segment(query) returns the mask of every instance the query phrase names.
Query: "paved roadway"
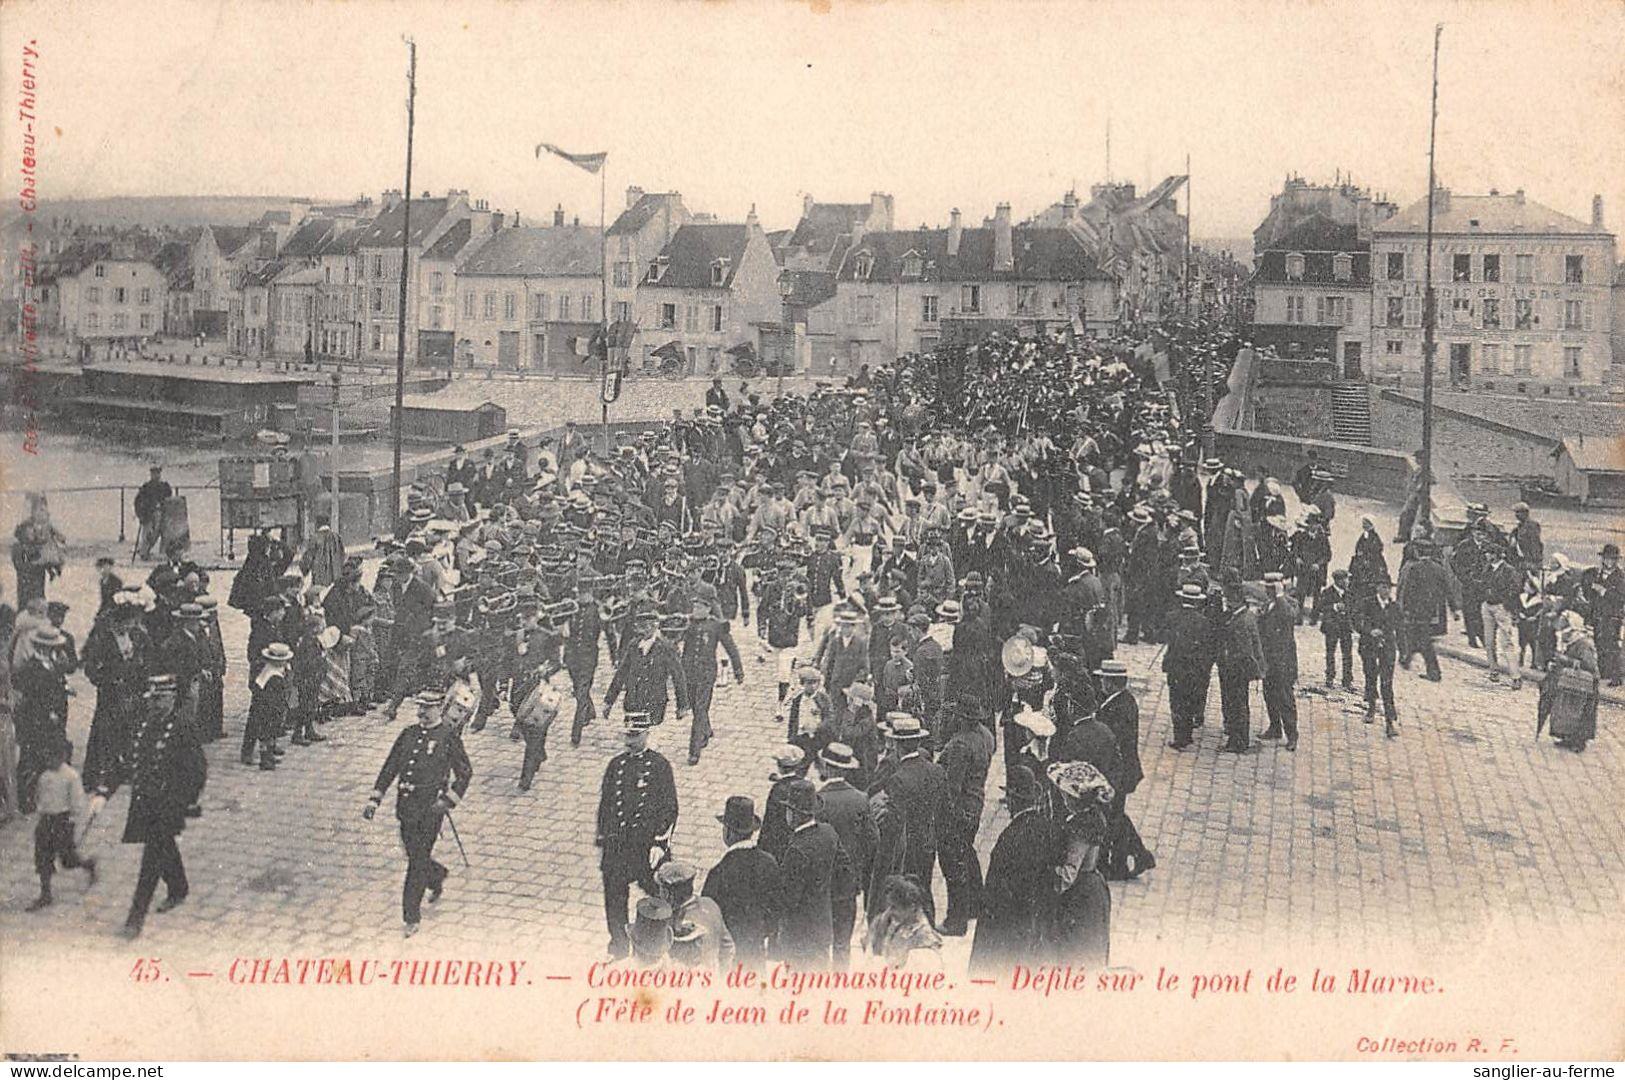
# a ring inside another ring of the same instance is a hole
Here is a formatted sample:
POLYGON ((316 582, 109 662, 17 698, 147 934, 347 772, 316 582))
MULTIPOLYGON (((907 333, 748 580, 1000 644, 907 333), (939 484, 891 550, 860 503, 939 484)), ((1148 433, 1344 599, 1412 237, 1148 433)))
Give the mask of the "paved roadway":
MULTIPOLYGON (((1301 696, 1302 741, 1296 754, 1271 746, 1243 757, 1220 755, 1217 685, 1195 751, 1173 752, 1162 680, 1144 677, 1160 657, 1153 647, 1123 648, 1139 688, 1146 781, 1129 806, 1160 865, 1138 882, 1113 885, 1113 961, 1132 964, 1175 942, 1189 948, 1393 944, 1429 952, 1475 941, 1488 929, 1535 930, 1555 918, 1588 920, 1619 915, 1625 872, 1625 824, 1616 791, 1625 770, 1617 706, 1604 703, 1598 739, 1580 756, 1533 737, 1535 691, 1493 686, 1480 667, 1446 659, 1441 685, 1399 672, 1400 737, 1389 741, 1349 696, 1301 696)), ((291 750, 273 775, 237 764, 235 739, 248 701, 239 666, 228 680, 228 740, 212 747, 204 817, 189 824, 181 842, 194 888, 184 907, 149 919, 139 952, 199 963, 249 947, 263 955, 401 948, 398 904, 404 861, 388 808, 369 826, 359 813, 396 728, 376 714, 326 725, 327 743, 291 750)), ((448 833, 436 852, 454 871, 446 893, 409 949, 448 957, 502 942, 505 952, 599 951, 605 942, 593 834, 599 776, 619 739, 601 720, 575 749, 559 731, 533 791, 515 791, 521 751, 502 718, 468 740, 476 778, 456 817, 472 868, 464 869, 448 833)), ((0 943, 41 957, 62 949, 136 952, 117 938, 134 880, 139 849, 117 843, 127 802, 120 792, 97 824, 86 849, 102 860, 102 881, 88 893, 75 873, 58 877, 58 905, 39 915, 21 910, 35 892, 29 823, 0 827, 0 943)), ((682 811, 674 851, 704 869, 721 854, 720 828, 712 819, 730 793, 766 797, 770 751, 779 744, 770 670, 747 643, 747 683, 718 689, 714 717, 717 738, 698 768, 684 765, 685 733, 668 724, 654 742, 674 762, 682 811)), ((95 593, 89 569, 74 567, 54 591, 74 604, 70 625, 82 641, 95 593)), ((82 753, 94 692, 78 675, 70 732, 82 753)), ((980 842, 984 857, 1003 824, 996 767, 980 842)), ((1316 682, 1322 659, 1319 633, 1300 629, 1300 670, 1316 682)), ((234 665, 242 655, 247 623, 229 611, 225 631, 234 665)))

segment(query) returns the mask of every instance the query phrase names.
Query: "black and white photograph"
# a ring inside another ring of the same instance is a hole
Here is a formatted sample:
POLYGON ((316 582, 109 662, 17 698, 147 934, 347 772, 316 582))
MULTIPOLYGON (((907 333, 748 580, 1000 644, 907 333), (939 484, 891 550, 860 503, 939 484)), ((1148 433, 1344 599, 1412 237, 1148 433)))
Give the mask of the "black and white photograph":
POLYGON ((1625 659, 1625 252, 1625 7, 1616 2, 927 2, 19 0, 1 7, 0 565, 0 1055, 75 1061, 967 1060, 1585 1062, 1625 1056, 1625 659))

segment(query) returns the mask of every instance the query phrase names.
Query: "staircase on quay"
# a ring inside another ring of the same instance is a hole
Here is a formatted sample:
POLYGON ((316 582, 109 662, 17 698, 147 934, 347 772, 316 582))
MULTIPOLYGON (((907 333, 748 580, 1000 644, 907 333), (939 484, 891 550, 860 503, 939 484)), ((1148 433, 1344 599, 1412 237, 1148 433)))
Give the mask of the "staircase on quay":
POLYGON ((1333 386, 1332 415, 1334 438, 1339 442, 1370 446, 1372 441, 1370 392, 1368 384, 1361 382, 1340 382, 1333 386))

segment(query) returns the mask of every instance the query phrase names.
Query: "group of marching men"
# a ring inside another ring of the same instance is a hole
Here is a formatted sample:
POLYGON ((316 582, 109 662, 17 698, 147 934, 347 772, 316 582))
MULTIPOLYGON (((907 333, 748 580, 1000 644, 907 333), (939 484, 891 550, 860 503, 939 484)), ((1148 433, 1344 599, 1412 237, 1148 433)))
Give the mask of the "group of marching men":
MULTIPOLYGON (((923 961, 976 920, 975 965, 1106 956, 1111 881, 1138 877, 1154 865, 1125 808, 1140 780, 1138 711, 1117 642, 1163 642, 1176 749, 1192 746, 1217 672, 1228 752, 1251 750, 1249 684, 1261 680, 1269 725, 1259 738, 1297 747, 1295 626, 1307 616, 1325 633, 1328 685, 1339 648, 1349 686, 1350 634, 1359 634, 1369 719, 1380 699, 1394 734, 1393 663, 1421 650, 1436 675, 1427 626, 1455 594, 1436 582, 1427 536, 1406 545, 1396 597, 1373 525, 1329 583, 1332 476, 1312 465, 1295 480, 1305 519, 1289 534, 1279 485, 1200 458, 1179 407, 1114 350, 1052 341, 983 345, 977 372, 951 401, 922 364, 882 370, 864 384, 733 403, 718 382, 702 410, 594 454, 574 427, 535 454, 514 433, 493 464, 455 455, 446 475, 415 486, 371 586, 324 522, 293 569, 293 552, 268 532, 254 538, 228 602, 251 615, 243 763, 272 771, 291 744, 321 742, 323 724, 382 703, 391 718, 410 696, 418 716, 395 740, 366 811, 369 819, 392 785, 408 865, 401 908, 407 934, 443 890, 448 870, 432 857, 442 820, 466 790, 473 770, 463 741, 506 706, 522 749, 519 789, 535 783, 557 715, 569 713, 571 742, 619 703, 626 746, 604 772, 597 824, 610 954, 643 964, 785 957, 802 966, 846 965, 862 896, 868 953, 896 966, 923 961), (711 741, 714 688, 745 677, 744 653, 772 663, 783 736, 764 805, 741 793, 719 809, 727 853, 696 888, 696 869, 670 852, 678 808, 672 768, 647 739, 674 712, 695 766, 711 741), (983 876, 975 846, 989 769, 1001 736, 1008 822, 983 876), (939 920, 931 887, 940 864, 948 906, 939 920), (592 693, 602 657, 613 671, 600 701, 592 693), (631 884, 646 895, 629 914, 631 884)), ((224 735, 217 702, 225 665, 203 572, 181 562, 159 568, 141 593, 114 588, 107 627, 125 674, 100 683, 84 784, 104 798, 120 780, 134 780, 128 841, 148 844, 129 927, 136 933, 160 878, 173 907, 188 891, 174 840, 202 790, 202 741, 224 735)), ((1618 555, 1583 590, 1618 638, 1618 555)), ((1571 654, 1573 612, 1562 607, 1550 656, 1571 654)), ((42 849, 66 866, 58 829, 42 849)))

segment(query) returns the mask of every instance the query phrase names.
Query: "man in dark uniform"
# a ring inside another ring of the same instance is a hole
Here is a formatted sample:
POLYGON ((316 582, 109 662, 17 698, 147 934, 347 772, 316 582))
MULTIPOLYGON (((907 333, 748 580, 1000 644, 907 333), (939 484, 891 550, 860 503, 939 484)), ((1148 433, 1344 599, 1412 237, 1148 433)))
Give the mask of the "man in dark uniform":
POLYGON ((1347 690, 1353 690, 1352 659, 1353 613, 1347 589, 1349 575, 1346 569, 1338 569, 1332 573, 1332 583, 1323 589, 1316 600, 1315 611, 1325 646, 1325 687, 1330 688, 1336 684, 1337 654, 1341 650, 1343 676, 1340 684, 1347 690))
POLYGON ((1621 653, 1621 625, 1625 610, 1625 574, 1620 567, 1620 547, 1613 543, 1606 543, 1599 552, 1600 565, 1587 569, 1581 576, 1581 590, 1586 598, 1594 631, 1600 675, 1612 687, 1620 686, 1622 674, 1621 653))
POLYGON ((123 931, 131 939, 140 935, 158 881, 163 880, 167 896, 156 908, 162 914, 184 902, 190 889, 176 838, 184 828, 188 808, 194 805, 202 790, 203 778, 194 765, 202 756, 195 734, 177 720, 175 678, 167 673, 150 676, 127 756, 110 770, 91 801, 88 815, 94 819, 123 780, 130 783, 132 793, 122 842, 144 845, 136 888, 123 931))
POLYGON ((947 778, 949 800, 939 841, 938 855, 948 892, 947 911, 940 928, 946 936, 964 936, 970 919, 980 915, 983 879, 975 842, 982 815, 986 782, 994 750, 994 739, 989 725, 976 715, 978 706, 970 701, 946 709, 944 717, 955 729, 940 753, 938 764, 947 778))
POLYGON ((711 741, 710 708, 718 672, 717 651, 719 645, 723 648, 734 671, 736 683, 743 683, 743 667, 741 658, 727 622, 719 617, 707 597, 697 596, 692 600, 692 616, 681 638, 681 658, 692 714, 688 765, 698 765, 702 750, 711 741))
POLYGON ((1267 673, 1267 665, 1262 650, 1257 622, 1243 595, 1239 573, 1232 568, 1226 571, 1222 614, 1216 628, 1216 651, 1226 740, 1220 752, 1245 753, 1251 747, 1249 684, 1267 673))
POLYGON ((1264 576, 1266 599, 1264 610, 1257 620, 1257 630, 1266 666, 1263 679, 1263 695, 1269 721, 1267 729, 1258 736, 1262 740, 1275 740, 1285 736, 1285 748, 1290 751, 1296 750, 1298 735, 1295 689, 1297 666, 1295 628, 1298 622, 1298 610, 1292 599, 1285 594, 1283 574, 1268 571, 1264 576))
POLYGON ((623 644, 618 666, 607 691, 604 707, 605 716, 624 691, 628 712, 648 714, 651 725, 657 726, 664 721, 668 698, 666 688, 669 680, 676 703, 678 721, 686 720, 689 708, 689 693, 680 658, 675 647, 660 634, 660 613, 652 608, 636 614, 633 619, 634 639, 623 644))
POLYGON ((1461 538, 1453 545, 1450 558, 1450 568, 1460 587, 1463 626, 1469 647, 1480 647, 1484 634, 1482 611, 1484 592, 1483 578, 1487 568, 1488 547, 1494 542, 1489 538, 1487 521, 1488 507, 1481 503, 1470 503, 1467 508, 1467 527, 1461 538))
POLYGON ((405 937, 417 933, 425 890, 431 903, 440 899, 449 870, 431 857, 445 815, 458 803, 472 779, 472 767, 458 732, 444 723, 443 698, 437 691, 420 694, 418 722, 400 731, 378 775, 362 817, 371 821, 391 784, 397 783, 396 815, 408 862, 401 898, 405 937))
POLYGON ((597 578, 584 574, 577 581, 577 610, 570 620, 562 651, 562 660, 571 677, 575 708, 571 728, 570 741, 573 746, 580 744, 582 732, 595 716, 591 693, 599 658, 599 640, 605 631, 597 595, 600 585, 597 578))
POLYGON ((1202 723, 1215 660, 1212 622, 1204 610, 1207 600, 1203 587, 1193 582, 1182 585, 1178 594, 1179 607, 1170 614, 1167 626, 1167 646, 1162 663, 1168 687, 1168 697, 1173 729, 1172 749, 1181 750, 1192 745, 1194 729, 1202 723))
MULTIPOLYGON (((883 776, 876 786, 886 799, 888 821, 881 824, 881 849, 877 856, 874 877, 879 879, 897 872, 914 879, 925 892, 927 913, 935 921, 931 891, 940 840, 952 807, 947 773, 924 752, 929 733, 914 716, 898 712, 886 717, 881 729, 890 744, 890 773, 884 761, 880 770, 883 776)), ((871 888, 867 895, 878 895, 878 889, 871 888)))
POLYGON ((630 885, 635 882, 648 894, 655 894, 653 871, 667 855, 678 814, 677 794, 670 764, 662 755, 647 746, 653 720, 646 712, 625 712, 623 732, 626 749, 611 759, 604 773, 597 815, 596 843, 602 850, 600 866, 603 884, 605 919, 610 934, 609 953, 613 960, 625 956, 630 946, 626 931, 630 885))
POLYGON ((1413 540, 1407 551, 1415 555, 1401 570, 1399 575, 1398 600, 1404 623, 1404 641, 1398 661, 1408 669, 1414 653, 1421 652, 1425 665, 1424 677, 1433 682, 1441 682, 1442 676, 1433 638, 1444 634, 1448 619, 1449 585, 1447 575, 1436 557, 1433 541, 1424 537, 1413 540))
POLYGON ((1391 583, 1384 579, 1374 583, 1376 590, 1362 605, 1356 617, 1360 638, 1360 651, 1365 679, 1366 723, 1373 722, 1380 693, 1385 716, 1387 736, 1394 737, 1397 733, 1397 711, 1394 698, 1393 677, 1402 617, 1399 606, 1393 600, 1391 583))
POLYGON ((174 495, 171 485, 162 479, 162 467, 154 464, 150 469, 150 478, 137 491, 134 501, 134 512, 138 522, 138 539, 136 547, 136 557, 144 559, 150 557, 154 544, 161 539, 163 506, 174 495))
POLYGON ((779 904, 780 928, 778 943, 780 956, 800 970, 829 970, 833 935, 832 893, 835 881, 852 874, 849 858, 832 826, 818 819, 819 796, 813 782, 801 778, 789 784, 785 804, 791 835, 781 863, 779 904))
POLYGON ((1107 812, 1107 856, 1102 870, 1108 880, 1127 880, 1138 877, 1155 866, 1155 857, 1146 847, 1126 811, 1126 798, 1135 792, 1145 776, 1138 749, 1139 715, 1137 703, 1127 687, 1128 671, 1126 661, 1106 660, 1094 674, 1100 681, 1102 698, 1096 716, 1112 733, 1117 746, 1119 760, 1116 774, 1106 774, 1116 794, 1107 812))
POLYGON ((852 931, 856 921, 857 895, 867 886, 880 836, 867 796, 849 781, 861 769, 862 763, 850 746, 840 742, 830 742, 819 753, 816 766, 820 777, 818 819, 834 829, 847 858, 847 871, 832 882, 831 897, 833 927, 832 948, 832 967, 842 972, 849 968, 852 931))

